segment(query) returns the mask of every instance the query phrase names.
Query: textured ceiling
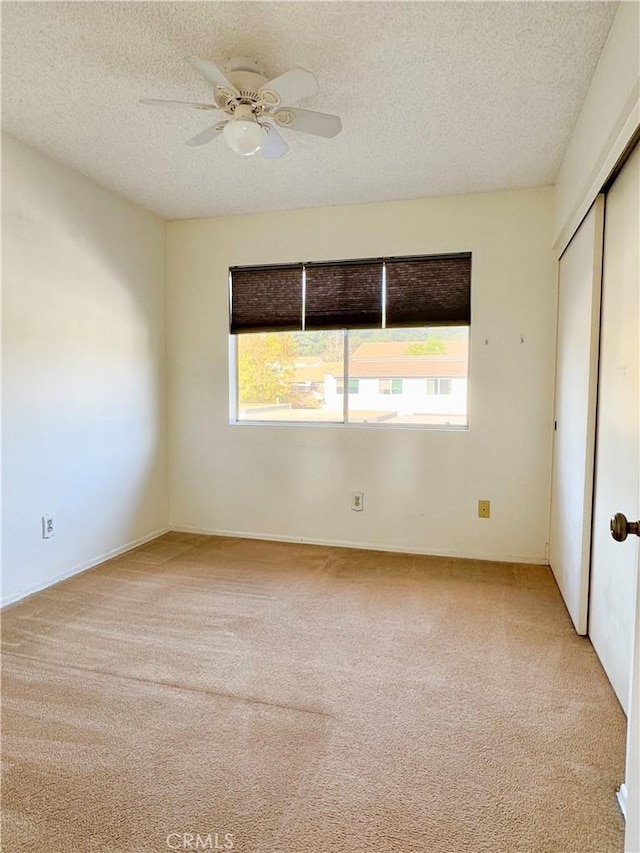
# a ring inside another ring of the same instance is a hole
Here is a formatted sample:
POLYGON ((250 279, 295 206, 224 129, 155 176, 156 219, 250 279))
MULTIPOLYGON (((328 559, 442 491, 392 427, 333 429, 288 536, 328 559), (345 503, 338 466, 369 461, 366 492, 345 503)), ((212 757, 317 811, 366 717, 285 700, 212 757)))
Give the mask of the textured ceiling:
POLYGON ((552 184, 615 12, 616 3, 582 2, 235 2, 2 2, 2 120, 7 131, 168 219, 452 194, 552 184), (220 138, 201 148, 187 148, 183 142, 211 123, 212 113, 174 111, 138 105, 139 97, 209 100, 208 86, 183 59, 192 54, 219 63, 238 55, 260 59, 271 78, 298 64, 316 73, 321 91, 302 106, 341 115, 345 130, 331 141, 283 130, 291 149, 280 161, 238 157, 220 138))

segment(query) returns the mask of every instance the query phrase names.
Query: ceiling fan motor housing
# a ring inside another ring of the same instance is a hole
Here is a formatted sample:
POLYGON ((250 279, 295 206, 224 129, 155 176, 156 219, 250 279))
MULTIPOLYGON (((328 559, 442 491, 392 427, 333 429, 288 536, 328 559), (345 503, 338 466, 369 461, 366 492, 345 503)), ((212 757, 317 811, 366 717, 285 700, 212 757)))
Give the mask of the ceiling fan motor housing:
POLYGON ((276 92, 269 90, 259 91, 268 82, 268 78, 264 76, 264 70, 261 64, 256 61, 242 57, 230 60, 227 66, 227 77, 236 89, 238 94, 222 86, 216 87, 215 94, 215 100, 219 107, 227 111, 232 107, 233 103, 249 102, 255 106, 259 104, 261 108, 269 109, 279 105, 280 99, 276 92))
POLYGON ((239 103, 233 111, 233 120, 238 121, 256 121, 256 117, 253 105, 249 104, 239 103))

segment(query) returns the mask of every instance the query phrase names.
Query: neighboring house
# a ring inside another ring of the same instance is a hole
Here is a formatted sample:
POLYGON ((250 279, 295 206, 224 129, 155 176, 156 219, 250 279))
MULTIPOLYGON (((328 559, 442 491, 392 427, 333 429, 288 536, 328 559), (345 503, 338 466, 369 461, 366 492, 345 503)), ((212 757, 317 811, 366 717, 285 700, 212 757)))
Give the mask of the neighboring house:
POLYGON ((300 357, 296 359, 294 372, 293 391, 291 398, 295 400, 294 405, 300 408, 310 407, 317 408, 325 407, 327 390, 326 386, 327 380, 336 380, 332 377, 342 374, 342 364, 338 362, 323 362, 321 355, 311 357, 300 357))
MULTIPOLYGON (((394 415, 404 416, 422 414, 464 415, 466 411, 467 383, 468 341, 462 339, 446 341, 444 354, 438 355, 413 355, 410 351, 423 342, 370 342, 361 344, 352 355, 349 364, 348 381, 349 407, 351 411, 382 411, 394 415)), ((320 357, 307 357, 296 362, 294 383, 298 391, 318 401, 314 404, 330 410, 341 409, 344 391, 344 371, 341 363, 323 363, 320 357)))

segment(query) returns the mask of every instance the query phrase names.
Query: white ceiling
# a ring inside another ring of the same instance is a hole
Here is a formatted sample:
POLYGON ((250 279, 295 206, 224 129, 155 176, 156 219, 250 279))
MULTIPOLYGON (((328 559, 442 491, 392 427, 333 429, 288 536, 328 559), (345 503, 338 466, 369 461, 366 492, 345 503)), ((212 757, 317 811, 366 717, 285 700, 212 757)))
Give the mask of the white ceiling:
POLYGON ((116 191, 169 219, 431 196, 552 184, 618 4, 589 2, 234 2, 2 2, 2 119, 6 130, 116 191), (298 64, 316 73, 321 92, 303 106, 340 115, 345 129, 331 141, 283 130, 292 150, 280 161, 238 157, 220 138, 202 148, 186 148, 184 141, 212 123, 212 113, 175 111, 138 105, 139 97, 209 100, 208 86, 183 59, 192 54, 220 64, 237 55, 260 59, 271 78, 298 64))

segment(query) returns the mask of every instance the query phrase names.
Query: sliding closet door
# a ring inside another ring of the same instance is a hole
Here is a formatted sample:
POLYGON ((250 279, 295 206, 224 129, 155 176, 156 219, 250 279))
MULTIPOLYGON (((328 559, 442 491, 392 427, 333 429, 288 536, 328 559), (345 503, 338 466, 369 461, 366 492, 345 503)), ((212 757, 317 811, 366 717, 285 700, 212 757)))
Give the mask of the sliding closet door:
POLYGON ((597 381, 603 235, 604 197, 599 195, 560 259, 558 289, 558 324, 554 446, 550 530, 550 564, 577 633, 586 634, 589 587, 589 569, 591 534, 597 381))
POLYGON ((630 674, 634 635, 639 540, 634 534, 619 544, 610 536, 609 521, 615 513, 624 513, 631 522, 639 519, 640 462, 638 443, 640 427, 640 195, 640 145, 629 158, 607 194, 605 231, 601 337, 593 539, 589 612, 589 636, 624 710, 628 710, 630 674))

